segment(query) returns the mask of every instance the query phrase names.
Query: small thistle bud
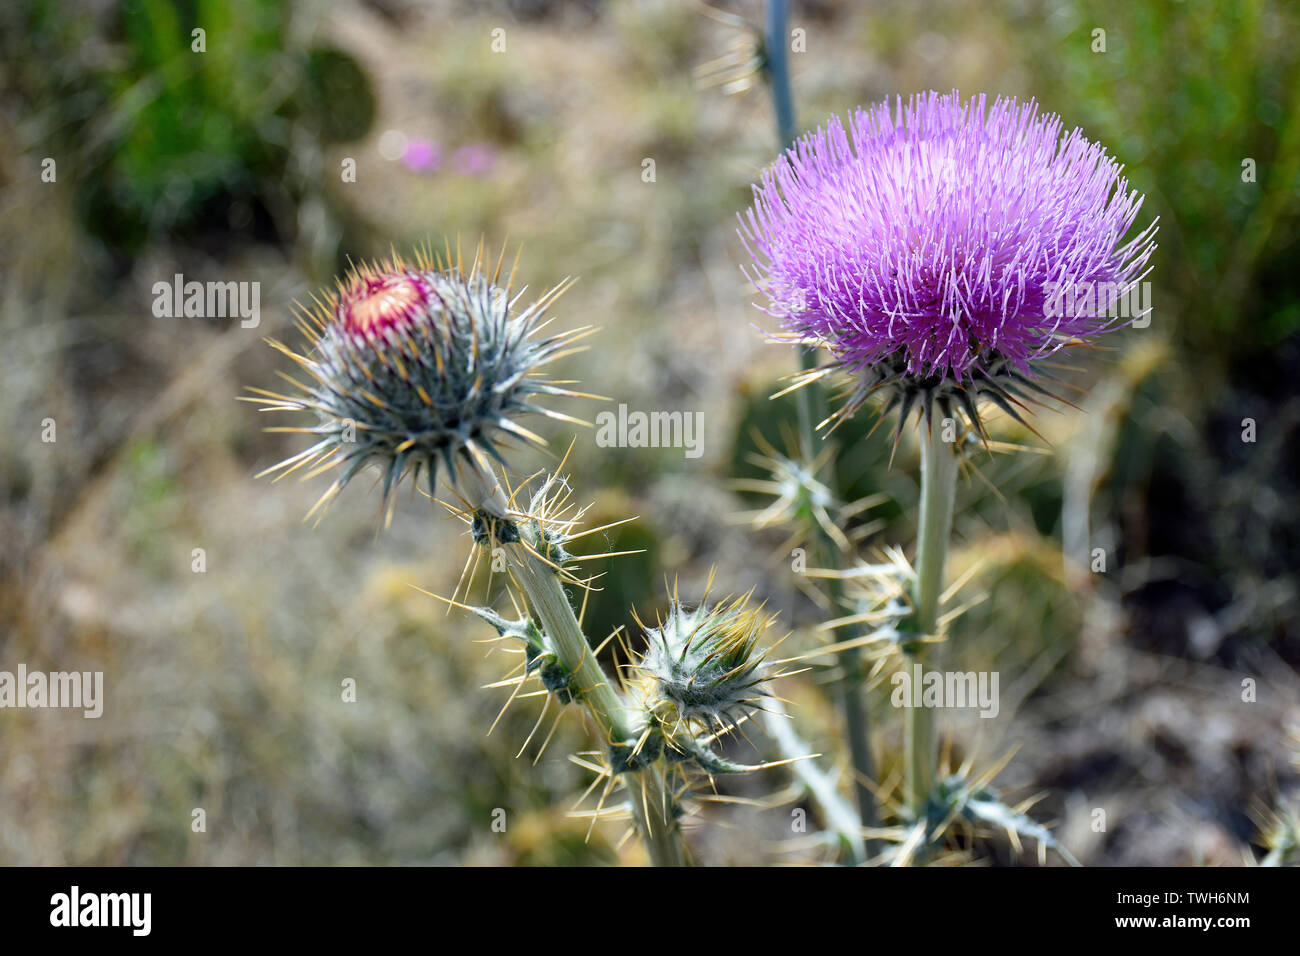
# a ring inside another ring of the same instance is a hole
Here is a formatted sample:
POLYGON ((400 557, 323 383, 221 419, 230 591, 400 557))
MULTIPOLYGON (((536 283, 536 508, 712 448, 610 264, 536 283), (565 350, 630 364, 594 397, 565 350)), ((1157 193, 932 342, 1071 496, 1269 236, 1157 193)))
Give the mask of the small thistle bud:
POLYGON ((759 652, 757 643, 776 618, 761 607, 747 607, 748 595, 709 607, 703 604, 690 610, 675 599, 658 627, 645 629, 649 644, 638 667, 647 683, 647 695, 656 711, 675 711, 681 720, 700 723, 709 728, 733 727, 744 714, 761 708, 761 700, 768 695, 765 684, 776 676, 764 662, 769 649, 759 652))
POLYGON ((422 253, 413 265, 398 259, 354 269, 331 295, 297 323, 309 345, 302 355, 272 341, 311 377, 294 396, 256 390, 267 410, 315 413, 315 425, 286 429, 318 436, 316 444, 265 471, 289 473, 313 464, 305 478, 341 466, 342 471, 311 511, 323 508, 366 465, 376 465, 382 474, 386 508, 393 489, 411 472, 417 478, 426 469, 431 490, 440 463, 454 482, 457 455, 484 453, 502 461, 498 443, 504 435, 541 445, 541 439, 516 421, 523 415, 539 414, 568 419, 535 403, 540 395, 574 395, 539 376, 539 368, 559 357, 582 330, 537 338, 546 309, 568 285, 562 283, 529 307, 516 312, 509 281, 500 285, 501 261, 491 275, 480 268, 481 251, 469 269, 433 261, 422 253))

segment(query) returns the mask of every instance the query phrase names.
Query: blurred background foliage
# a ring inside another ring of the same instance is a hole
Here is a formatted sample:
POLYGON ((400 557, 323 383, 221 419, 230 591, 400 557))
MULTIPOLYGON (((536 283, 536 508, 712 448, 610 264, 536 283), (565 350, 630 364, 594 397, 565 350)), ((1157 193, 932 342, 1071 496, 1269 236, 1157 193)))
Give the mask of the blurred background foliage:
MULTIPOLYGON (((570 274, 582 277, 557 310, 562 323, 600 325, 592 350, 562 371, 630 408, 705 411, 705 454, 600 447, 582 431, 572 457, 577 497, 594 502, 593 524, 638 515, 591 547, 642 553, 610 561, 586 616, 595 637, 662 609, 666 575, 690 593, 717 567, 720 591, 758 589, 807 648, 824 614, 799 586, 780 531, 756 532, 733 518, 761 503, 731 481, 754 475, 755 431, 777 446, 795 418, 791 401, 770 401, 794 356, 761 342, 734 219, 776 145, 753 33, 688 2, 353 0, 349 2, 19 0, 0 9, 0 317, 0 668, 104 670, 108 699, 100 721, 55 711, 0 712, 0 863, 598 863, 640 859, 635 846, 567 811, 589 778, 565 758, 590 742, 571 714, 534 768, 538 739, 518 758, 541 704, 518 702, 486 737, 507 692, 481 689, 505 671, 480 628, 407 585, 450 594, 468 550, 462 527, 413 495, 388 533, 375 534, 377 502, 354 489, 317 528, 299 522, 320 487, 250 477, 295 448, 233 399, 280 367, 261 337, 291 335, 292 305, 354 260, 426 243, 522 242, 521 280, 539 290, 570 274), (261 282, 261 322, 153 318, 151 285, 180 271, 187 279, 261 282), (721 82, 709 62, 737 53, 721 82), (207 811, 207 832, 190 830, 195 807, 207 811), (493 809, 507 809, 506 832, 492 831, 493 809), (357 703, 340 700, 346 678, 356 680, 357 703)), ((975 567, 975 606, 954 624, 952 666, 999 670, 1004 704, 997 720, 949 720, 952 750, 988 763, 1019 746, 1002 786, 1050 792, 1039 812, 1086 864, 1235 863, 1265 857, 1258 830, 1300 798, 1290 726, 1300 725, 1298 598, 1300 270, 1300 11, 1287 2, 834 3, 794 3, 808 52, 791 56, 802 128, 858 105, 928 88, 1032 97, 1111 148, 1161 223, 1150 328, 1124 330, 1078 362, 1079 412, 1040 414, 1041 439, 1002 419, 995 433, 1033 451, 980 457, 962 487, 953 574, 975 567), (1241 701, 1242 679, 1258 682, 1257 702, 1241 701), (1090 828, 1094 807, 1107 809, 1107 831, 1090 828)), ((856 519, 863 551, 913 540, 917 451, 862 419, 838 433, 837 477, 847 499, 885 492, 888 499, 856 519)), ((788 808, 711 805, 690 838, 702 859, 719 863, 816 858, 788 836, 788 808)), ((805 738, 834 758, 839 733, 820 670, 788 683, 805 738)), ((882 778, 898 766, 898 724, 882 690, 872 703, 882 778)), ((732 793, 771 801, 805 799, 778 771, 728 785, 732 793)), ((758 0, 734 0, 718 8, 761 25, 758 0)), ((545 460, 521 454, 515 467, 526 475, 545 460)))

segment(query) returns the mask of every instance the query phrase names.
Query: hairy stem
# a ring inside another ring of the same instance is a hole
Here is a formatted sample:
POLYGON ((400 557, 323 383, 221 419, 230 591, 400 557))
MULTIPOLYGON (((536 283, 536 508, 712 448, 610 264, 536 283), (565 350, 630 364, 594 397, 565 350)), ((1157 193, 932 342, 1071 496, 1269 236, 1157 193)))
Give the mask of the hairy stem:
MULTIPOLYGON (((579 698, 609 742, 622 743, 633 740, 638 733, 623 697, 617 692, 602 669, 583 632, 557 572, 520 541, 502 546, 514 577, 525 594, 558 658, 577 684, 579 698)), ((636 828, 646 843, 652 862, 657 866, 685 866, 685 858, 674 809, 675 803, 659 768, 654 765, 623 775, 636 828)), ((481 465, 471 462, 460 470, 462 492, 473 507, 499 518, 513 520, 506 498, 496 478, 481 465)))
MULTIPOLYGON (((915 567, 916 577, 913 589, 914 625, 918 638, 937 635, 945 563, 952 522, 958 459, 950 444, 942 440, 942 429, 927 423, 926 432, 922 437, 920 518, 915 567)), ((912 706, 905 709, 905 794, 908 807, 917 814, 922 813, 932 787, 936 756, 934 717, 932 710, 922 706, 912 706)), ((917 642, 908 655, 908 667, 926 662, 930 645, 917 642)))
POLYGON ((604 733, 613 741, 626 741, 634 733, 624 702, 607 678, 578 623, 556 572, 519 543, 504 546, 505 555, 515 579, 526 595, 557 655, 576 683, 582 700, 604 733))

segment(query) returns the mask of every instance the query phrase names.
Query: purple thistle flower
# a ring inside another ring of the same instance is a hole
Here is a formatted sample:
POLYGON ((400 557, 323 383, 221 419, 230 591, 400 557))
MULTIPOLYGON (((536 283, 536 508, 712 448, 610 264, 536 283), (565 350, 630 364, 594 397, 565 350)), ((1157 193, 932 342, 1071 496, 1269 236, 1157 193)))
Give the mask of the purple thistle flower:
POLYGON ((1076 130, 1064 136, 1059 117, 1039 114, 1036 103, 999 98, 989 107, 983 94, 963 104, 957 92, 945 95, 930 92, 855 112, 847 129, 837 117, 796 143, 764 173, 740 233, 759 270, 755 282, 769 299, 765 311, 784 320, 786 338, 827 348, 835 361, 800 378, 804 384, 837 367, 857 374, 856 388, 834 418, 837 423, 857 410, 874 391, 889 385, 887 409, 902 407, 899 425, 918 401, 928 417, 934 404, 949 413, 954 401, 978 430, 977 400, 987 397, 1012 414, 1030 392, 1049 394, 1036 383, 1036 361, 1116 326, 1114 303, 1139 282, 1154 247, 1155 222, 1124 243, 1144 200, 1121 175, 1121 165, 1076 130), (1062 310, 1062 293, 1085 287, 1099 292, 1062 310))

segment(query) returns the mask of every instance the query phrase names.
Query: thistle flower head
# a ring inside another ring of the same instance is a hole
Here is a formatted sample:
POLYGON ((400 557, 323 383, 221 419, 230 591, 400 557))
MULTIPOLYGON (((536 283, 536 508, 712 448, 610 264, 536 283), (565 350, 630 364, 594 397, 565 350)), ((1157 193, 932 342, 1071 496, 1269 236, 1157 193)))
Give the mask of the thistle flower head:
POLYGON ((784 320, 787 337, 828 348, 836 366, 856 375, 857 386, 835 420, 849 416, 878 388, 906 413, 918 402, 927 414, 936 402, 965 414, 978 428, 978 399, 987 397, 1006 409, 1034 390, 1034 362, 1115 325, 1108 312, 1140 277, 1153 249, 1154 223, 1125 243, 1142 203, 1114 160, 1077 130, 1064 135, 1059 117, 1040 114, 1034 101, 970 99, 933 92, 855 112, 847 127, 837 118, 800 140, 763 175, 740 231, 758 267, 756 282, 768 297, 767 312, 784 320), (1060 315, 1058 291, 1084 285, 1102 292, 1093 302, 1060 315))
POLYGON ((765 685, 777 676, 765 662, 769 649, 759 651, 760 640, 777 617, 760 606, 749 606, 747 595, 710 606, 703 604, 690 609, 674 598, 666 616, 653 628, 643 626, 649 643, 638 666, 646 681, 653 708, 667 717, 674 712, 678 719, 710 729, 733 727, 743 715, 761 708, 762 699, 769 694, 765 685))
POLYGON ((504 436, 540 444, 542 439, 517 422, 522 415, 535 414, 567 418, 536 403, 539 396, 575 394, 541 377, 540 368, 559 357, 585 329, 540 337, 545 311, 568 284, 558 286, 522 310, 509 282, 500 283, 502 257, 493 271, 481 267, 482 246, 467 270, 458 254, 454 266, 449 252, 445 264, 422 253, 413 264, 398 258, 353 269, 338 285, 337 290, 300 317, 298 325, 307 343, 302 353, 272 341, 307 374, 305 382, 290 378, 297 391, 288 395, 253 389, 267 410, 311 413, 316 423, 284 430, 315 435, 317 443, 266 471, 287 474, 312 465, 305 478, 336 467, 342 470, 311 511, 321 509, 366 465, 376 465, 382 475, 385 504, 404 476, 426 470, 431 490, 440 463, 454 481, 457 455, 485 453, 501 461, 498 444, 504 436))

